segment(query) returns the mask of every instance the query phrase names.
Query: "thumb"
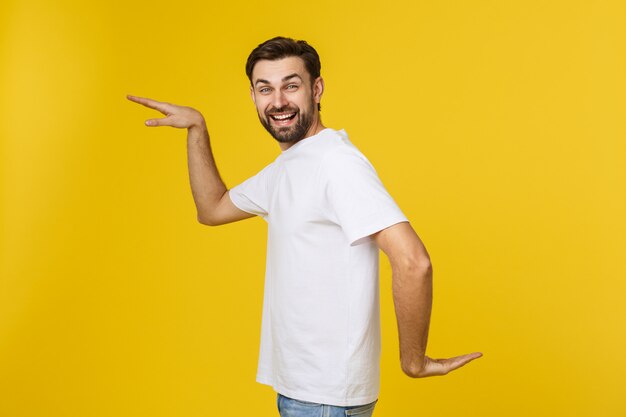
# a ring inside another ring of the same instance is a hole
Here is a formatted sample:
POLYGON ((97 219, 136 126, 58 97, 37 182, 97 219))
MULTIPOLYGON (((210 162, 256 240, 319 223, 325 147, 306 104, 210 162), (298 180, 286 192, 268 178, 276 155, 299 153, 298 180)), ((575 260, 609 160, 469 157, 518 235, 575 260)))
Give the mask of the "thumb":
POLYGON ((168 118, 161 118, 159 119, 149 119, 145 121, 145 125, 149 127, 156 127, 161 126, 165 126, 168 124, 164 121, 168 118))

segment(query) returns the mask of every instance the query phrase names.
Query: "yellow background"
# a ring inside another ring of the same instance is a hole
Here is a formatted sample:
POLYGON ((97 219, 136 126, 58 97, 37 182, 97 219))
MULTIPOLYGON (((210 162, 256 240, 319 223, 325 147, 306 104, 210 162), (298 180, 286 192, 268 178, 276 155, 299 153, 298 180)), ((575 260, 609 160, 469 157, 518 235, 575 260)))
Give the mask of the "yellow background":
POLYGON ((625 264, 626 234, 626 7, 622 1, 520 1, 288 2, 44 1, 8 0, 0 6, 1 259, 0 270, 0 417, 133 416, 277 416, 272 389, 254 382, 260 326, 266 230, 261 218, 211 229, 197 223, 186 170, 185 132, 167 128, 147 129, 142 122, 156 113, 125 100, 127 93, 193 106, 205 113, 221 175, 230 187, 249 177, 276 157, 279 148, 261 127, 249 96, 244 64, 248 54, 259 42, 279 34, 307 40, 319 50, 326 87, 321 113, 326 126, 346 129, 355 144, 367 155, 429 249, 435 269, 435 297, 428 354, 439 358, 479 350, 486 356, 447 377, 413 380, 400 373, 388 264, 382 263, 383 372, 377 416, 626 416, 625 264))

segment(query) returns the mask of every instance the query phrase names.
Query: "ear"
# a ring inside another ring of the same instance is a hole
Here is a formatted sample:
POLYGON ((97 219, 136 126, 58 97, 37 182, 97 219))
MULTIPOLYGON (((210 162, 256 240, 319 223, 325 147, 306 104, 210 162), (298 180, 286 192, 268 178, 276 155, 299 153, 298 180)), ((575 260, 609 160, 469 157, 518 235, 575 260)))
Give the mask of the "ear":
POLYGON ((313 94, 315 102, 316 103, 320 103, 324 90, 324 81, 322 77, 318 77, 314 82, 313 89, 313 94))
POLYGON ((254 89, 253 86, 250 86, 250 95, 255 105, 256 105, 256 98, 254 93, 254 89))

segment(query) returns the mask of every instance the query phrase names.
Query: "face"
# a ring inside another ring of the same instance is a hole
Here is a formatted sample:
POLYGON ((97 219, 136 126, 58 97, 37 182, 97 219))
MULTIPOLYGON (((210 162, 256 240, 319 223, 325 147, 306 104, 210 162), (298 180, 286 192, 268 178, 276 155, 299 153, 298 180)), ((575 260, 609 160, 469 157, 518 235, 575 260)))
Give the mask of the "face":
POLYGON ((319 123, 319 115, 317 108, 323 89, 323 82, 320 77, 312 83, 308 72, 302 59, 298 57, 289 57, 274 61, 264 60, 257 62, 253 69, 251 93, 261 123, 272 136, 280 143, 291 144, 314 134, 319 123))

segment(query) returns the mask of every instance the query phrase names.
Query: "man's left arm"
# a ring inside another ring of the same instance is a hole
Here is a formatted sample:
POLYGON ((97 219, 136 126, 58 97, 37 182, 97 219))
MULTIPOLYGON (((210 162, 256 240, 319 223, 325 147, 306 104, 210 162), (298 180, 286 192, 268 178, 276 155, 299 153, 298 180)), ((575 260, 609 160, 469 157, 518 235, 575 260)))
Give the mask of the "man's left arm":
POLYGON ((478 352, 445 359, 432 359, 425 355, 428 336, 432 303, 432 267, 429 256, 421 240, 408 222, 401 222, 380 231, 372 236, 379 248, 388 256, 392 269, 392 289, 399 334, 400 356, 402 370, 409 376, 415 378, 440 375, 444 375, 483 355, 478 352))

